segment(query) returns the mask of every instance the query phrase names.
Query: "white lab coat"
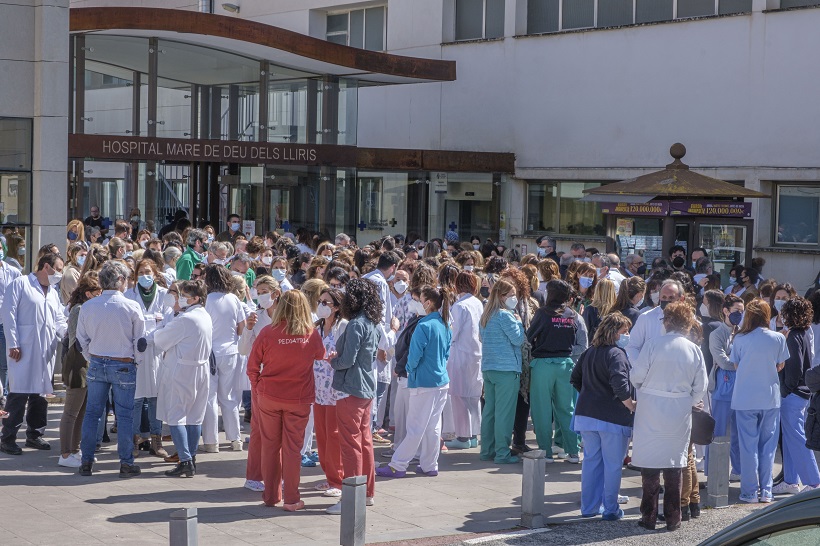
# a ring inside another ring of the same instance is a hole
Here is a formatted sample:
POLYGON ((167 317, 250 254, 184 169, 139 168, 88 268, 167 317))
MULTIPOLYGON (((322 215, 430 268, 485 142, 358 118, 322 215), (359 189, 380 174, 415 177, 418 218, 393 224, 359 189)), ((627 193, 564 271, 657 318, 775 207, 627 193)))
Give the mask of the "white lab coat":
MULTIPOLYGON (((154 345, 150 345, 144 353, 136 353, 137 371, 135 395, 135 399, 154 398, 158 396, 158 375, 162 359, 162 354, 154 345)), ((165 306, 163 301, 168 290, 157 285, 156 295, 147 310, 136 287, 127 290, 124 294, 126 298, 136 302, 143 314, 144 324, 144 332, 146 336, 173 320, 173 309, 165 306), (161 321, 156 320, 157 313, 163 317, 161 321)))
POLYGON ((631 364, 634 365, 642 349, 649 340, 664 335, 665 331, 662 320, 663 316, 663 310, 658 306, 642 313, 635 322, 630 333, 630 338, 627 346, 625 350, 631 364))
POLYGON ((157 418, 170 425, 202 425, 208 400, 210 375, 209 358, 211 353, 212 323, 210 316, 201 305, 196 305, 181 313, 162 328, 154 331, 147 336, 150 345, 155 345, 157 351, 164 352, 163 364, 160 369, 157 408, 157 418))
POLYGON ((483 380, 481 369, 482 346, 479 337, 479 322, 484 309, 480 300, 472 295, 464 295, 457 300, 451 309, 451 316, 452 338, 449 357, 447 364, 447 370, 450 380, 449 394, 453 396, 468 397, 480 397, 483 389, 483 380))
POLYGON ((671 468, 682 468, 686 466, 691 432, 691 408, 703 399, 707 388, 707 375, 703 356, 699 347, 680 334, 670 333, 648 340, 644 345, 630 372, 630 380, 637 390, 637 407, 634 420, 632 464, 638 467, 658 469, 671 468))
POLYGON ((18 277, 7 286, 2 307, 3 323, 7 349, 20 348, 22 356, 18 362, 8 358, 8 373, 9 393, 51 394, 53 390, 51 383, 55 365, 58 344, 67 331, 67 322, 59 296, 58 289, 52 286, 45 295, 35 274, 18 277))

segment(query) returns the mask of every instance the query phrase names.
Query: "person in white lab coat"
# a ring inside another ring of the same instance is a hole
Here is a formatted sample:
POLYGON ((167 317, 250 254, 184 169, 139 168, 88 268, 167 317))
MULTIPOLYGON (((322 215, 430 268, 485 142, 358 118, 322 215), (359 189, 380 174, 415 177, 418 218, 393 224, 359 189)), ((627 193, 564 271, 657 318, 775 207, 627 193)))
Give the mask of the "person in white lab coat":
POLYGON ((634 422, 632 463, 641 469, 643 490, 640 526, 654 530, 657 518, 660 473, 663 473, 665 487, 664 502, 664 513, 668 531, 679 529, 681 519, 682 469, 687 468, 692 422, 692 407, 701 406, 708 382, 704 359, 700 347, 686 338, 696 322, 693 311, 686 302, 672 302, 665 306, 663 313, 663 324, 666 334, 647 340, 630 372, 630 380, 637 390, 637 404, 634 422))
POLYGON ((679 281, 672 279, 668 279, 662 283, 660 291, 660 304, 639 316, 630 332, 629 343, 625 350, 630 361, 634 365, 645 344, 650 340, 662 336, 665 332, 662 320, 664 308, 673 301, 683 301, 685 297, 685 289, 679 281))
MULTIPOLYGON (((133 413, 134 457, 139 455, 138 445, 150 437, 150 454, 164 458, 169 456, 162 444, 162 422, 156 416, 158 385, 157 379, 162 355, 150 347, 146 352, 137 356, 138 363, 137 376, 133 413), (149 433, 142 434, 140 428, 144 407, 147 407, 149 429, 149 433)), ((154 261, 150 259, 143 259, 137 263, 133 278, 135 286, 126 291, 125 297, 137 303, 144 316, 144 327, 147 334, 161 327, 173 318, 173 308, 168 306, 166 301, 167 289, 159 285, 157 280, 162 278, 154 261)))
POLYGON ((0 439, 0 451, 19 456, 23 451, 16 443, 16 436, 25 416, 27 425, 25 446, 42 450, 50 450, 50 444, 42 438, 47 424, 47 402, 43 395, 53 393, 51 381, 55 365, 57 346, 67 331, 67 323, 56 285, 60 280, 64 262, 58 255, 49 253, 38 260, 36 273, 18 277, 7 286, 2 306, 3 325, 8 349, 8 383, 9 389, 5 409, 9 415, 4 419, 0 439))
MULTIPOLYGON (((8 374, 8 366, 6 346, 6 341, 2 319, 2 313, 0 313, 0 410, 4 410, 8 388, 7 376, 8 374)), ((2 307, 3 299, 6 289, 11 283, 15 279, 23 275, 20 271, 6 263, 3 259, 5 256, 2 248, 0 245, 0 308, 2 307)))
POLYGON ((479 323, 484 309, 482 303, 475 295, 478 291, 478 279, 472 272, 462 271, 456 278, 455 285, 458 297, 451 310, 453 335, 447 368, 450 379, 449 393, 455 427, 456 439, 445 443, 448 449, 466 449, 477 446, 477 435, 480 431, 481 423, 481 414, 480 399, 483 388, 483 379, 481 371, 482 346, 479 337, 479 323))
POLYGON ((160 375, 157 403, 157 418, 169 425, 179 461, 176 467, 165 472, 167 476, 193 477, 195 473, 195 455, 208 402, 210 374, 209 361, 212 346, 213 324, 210 316, 205 309, 206 291, 203 281, 184 281, 177 284, 179 295, 175 308, 180 310, 179 314, 163 327, 148 334, 144 346, 164 355, 160 375))

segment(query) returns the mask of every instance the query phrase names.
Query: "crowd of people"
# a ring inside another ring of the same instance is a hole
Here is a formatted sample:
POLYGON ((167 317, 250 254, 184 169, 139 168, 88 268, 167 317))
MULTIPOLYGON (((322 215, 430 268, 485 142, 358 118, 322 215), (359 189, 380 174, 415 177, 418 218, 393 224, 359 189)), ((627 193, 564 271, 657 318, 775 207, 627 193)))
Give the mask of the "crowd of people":
MULTIPOLYGON (((197 454, 248 450, 245 487, 261 492, 264 504, 295 511, 305 507, 299 493, 301 468, 320 465, 326 479, 315 488, 330 498, 340 498, 343 478, 366 476, 367 505, 374 505, 376 477, 403 479, 412 466, 420 476, 437 477, 441 451, 480 448, 479 459, 501 465, 519 463, 531 420, 537 446, 551 462, 582 463, 582 517, 622 518, 620 486, 624 464, 642 471, 641 526, 651 530, 662 520, 671 531, 700 514, 698 464, 709 449, 694 442, 693 411, 712 414, 716 436, 731 436, 731 470, 744 502, 769 502, 777 495, 820 486, 820 476, 812 449, 820 447, 820 395, 820 290, 800 297, 792 285, 762 277, 763 261, 732 267, 725 287, 706 250, 675 247, 649 265, 640 254, 605 254, 577 243, 561 254, 550 237, 540 237, 536 254, 526 254, 474 237, 462 243, 455 232, 426 242, 413 234, 386 236, 360 247, 345 233, 329 238, 302 228, 293 233, 246 237, 239 215, 228 216, 226 232, 193 227, 182 212, 157 234, 140 228, 139 217, 114 222, 111 238, 100 240, 99 208, 92 207, 92 218, 69 222, 65 254, 54 244, 43 246, 27 276, 9 261, 0 261, 4 411, 0 450, 18 456, 17 433, 25 420, 25 447, 50 450, 44 435, 55 367, 59 363, 67 393, 59 430, 60 464, 92 477, 96 453, 115 431, 121 479, 141 474, 135 459, 147 453, 174 465, 165 475, 190 478, 197 474, 197 454), (784 473, 775 485, 771 471, 780 444, 784 473), (373 445, 383 445, 384 464, 377 464, 373 445), (242 418, 250 425, 250 437, 242 439, 242 418), (663 476, 663 511, 657 509, 663 476), (220 414, 226 441, 219 442, 220 414)), ((341 501, 326 511, 341 514, 341 501)))

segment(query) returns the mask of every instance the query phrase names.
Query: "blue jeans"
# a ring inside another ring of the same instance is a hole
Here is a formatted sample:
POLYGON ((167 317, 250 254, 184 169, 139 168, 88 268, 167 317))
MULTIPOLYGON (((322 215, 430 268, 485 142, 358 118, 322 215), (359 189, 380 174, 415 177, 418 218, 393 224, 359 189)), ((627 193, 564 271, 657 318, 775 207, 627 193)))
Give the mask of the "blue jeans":
MULTIPOLYGON (((132 417, 133 421, 133 436, 139 435, 146 440, 150 436, 141 433, 140 428, 144 406, 147 408, 149 427, 149 434, 154 436, 162 434, 162 422, 156 418, 157 404, 157 397, 149 398, 139 398, 134 400, 132 417)), ((119 423, 118 428, 119 431, 119 423)))
POLYGON ((7 376, 8 372, 7 354, 6 341, 3 326, 0 324, 0 396, 6 396, 8 392, 7 376))
POLYGON ((136 382, 136 363, 126 363, 108 359, 91 357, 87 374, 88 397, 85 417, 83 422, 81 448, 84 463, 92 463, 96 445, 98 425, 100 420, 104 415, 109 390, 113 390, 114 407, 118 429, 118 455, 122 464, 133 464, 133 441, 132 420, 136 382))
POLYGON ((583 440, 584 459, 582 467, 581 488, 581 515, 586 516, 596 516, 603 504, 603 514, 614 515, 619 513, 618 497, 621 483, 623 462, 626 454, 630 437, 619 433, 599 431, 581 431, 581 436, 583 440))
POLYGON ((371 412, 372 429, 375 433, 379 428, 379 424, 377 422, 378 411, 378 407, 386 391, 389 386, 389 383, 377 382, 377 388, 376 397, 373 402, 371 412))
MULTIPOLYGON (((730 451, 731 473, 739 475, 741 467, 740 458, 740 448, 738 438, 737 425, 735 413, 731 408, 731 401, 717 400, 712 399, 712 416, 715 420, 715 437, 730 436, 730 451)), ((708 464, 709 450, 707 445, 706 458, 706 467, 708 470, 708 464)))
POLYGON ((180 462, 192 461, 192 454, 195 453, 201 434, 201 425, 173 425, 169 426, 173 442, 177 451, 180 462))
POLYGON ((790 394, 781 401, 780 416, 782 439, 784 482, 791 484, 797 484, 798 480, 805 485, 815 486, 820 484, 820 475, 813 451, 806 447, 805 427, 805 420, 806 412, 809 401, 794 394, 790 394))
POLYGON ((741 496, 745 499, 764 498, 772 498, 772 487, 773 479, 772 472, 778 441, 778 432, 780 417, 780 408, 764 410, 735 410, 740 448, 741 470, 741 496))
POLYGON ((251 410, 251 390, 246 390, 242 392, 242 406, 246 412, 251 410))

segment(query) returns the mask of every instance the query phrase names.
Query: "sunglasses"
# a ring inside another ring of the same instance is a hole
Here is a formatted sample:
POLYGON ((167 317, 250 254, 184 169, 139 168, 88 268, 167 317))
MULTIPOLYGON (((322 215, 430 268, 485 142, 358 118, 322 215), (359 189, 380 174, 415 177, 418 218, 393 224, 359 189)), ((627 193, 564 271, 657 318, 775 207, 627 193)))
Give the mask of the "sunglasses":
POLYGON ((319 302, 318 303, 324 306, 332 306, 335 304, 331 301, 325 300, 319 300, 319 302))

